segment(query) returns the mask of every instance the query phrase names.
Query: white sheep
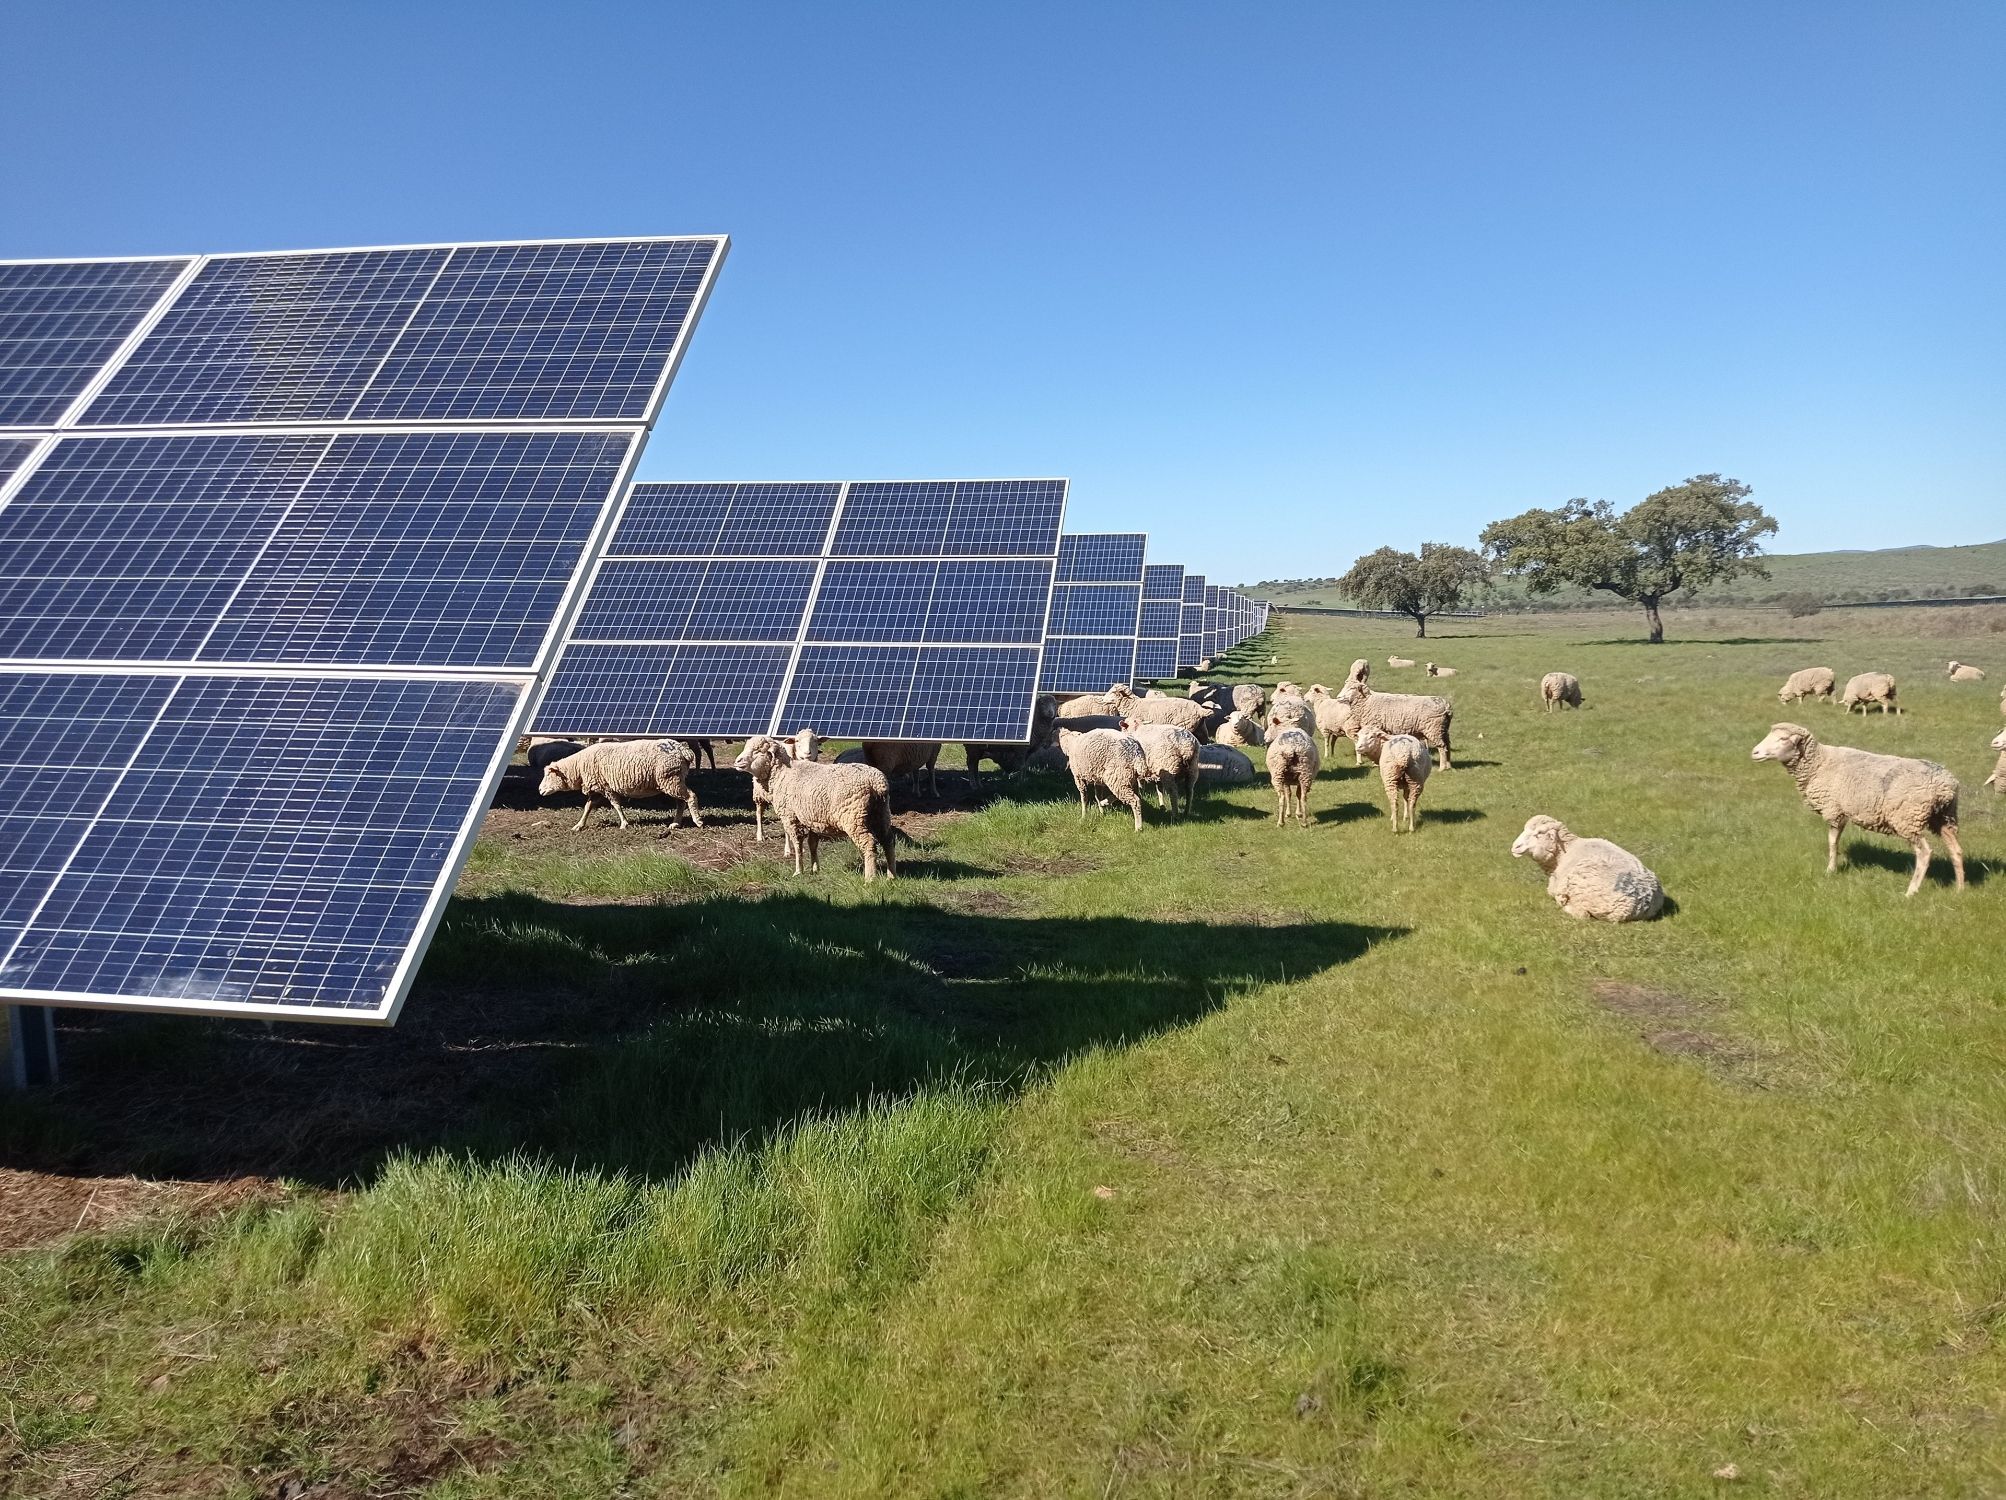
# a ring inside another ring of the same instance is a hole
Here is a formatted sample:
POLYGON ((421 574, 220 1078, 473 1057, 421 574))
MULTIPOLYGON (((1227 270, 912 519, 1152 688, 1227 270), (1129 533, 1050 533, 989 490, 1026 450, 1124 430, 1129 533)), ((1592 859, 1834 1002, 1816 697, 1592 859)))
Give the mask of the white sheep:
POLYGON ((2006 796, 2006 731, 2003 731, 1991 741, 1991 747, 2000 752, 1998 760, 1992 772, 1982 784, 1992 786, 1996 794, 2006 796))
POLYGON ((1259 685, 1244 683, 1233 686, 1231 690, 1231 703, 1234 710, 1250 716, 1259 716, 1265 701, 1265 692, 1259 685))
POLYGON ((1199 774, 1201 783, 1210 782, 1219 786, 1233 786, 1251 783, 1255 776, 1255 768, 1250 758, 1237 748, 1219 744, 1204 744, 1199 749, 1199 774))
POLYGON ((928 794, 939 797, 936 764, 942 748, 941 742, 893 741, 866 740, 855 750, 843 752, 837 763, 866 763, 880 771, 890 780, 910 775, 914 795, 919 796, 923 777, 928 794))
POLYGON ((1313 701, 1311 705, 1317 731, 1323 736, 1323 751, 1326 756, 1335 756, 1338 750, 1339 742, 1347 732, 1351 707, 1336 697, 1313 701))
POLYGON ((1541 698, 1547 712, 1552 713, 1563 704, 1578 710, 1582 705, 1582 693, 1579 679, 1572 674, 1557 671, 1547 673, 1542 677, 1540 687, 1541 698))
POLYGON ((1279 688, 1268 709, 1267 728, 1271 738, 1274 731, 1292 727, 1300 727, 1313 721, 1314 709, 1309 701, 1293 693, 1282 693, 1279 688))
POLYGON ((1832 669, 1825 667, 1810 667, 1793 672, 1778 693, 1779 701, 1786 705, 1803 698, 1818 698, 1830 703, 1834 698, 1836 678, 1832 669))
POLYGON ((868 765, 797 761, 787 741, 764 735, 749 738, 734 763, 735 768, 752 776, 781 822, 787 850, 793 857, 795 875, 801 875, 804 844, 810 871, 819 873, 819 841, 824 836, 846 836, 861 853, 866 883, 876 879, 878 853, 882 854, 887 879, 896 876, 896 830, 891 819, 888 782, 883 773, 868 765))
POLYGON ((1542 814, 1530 818, 1510 849, 1514 858, 1529 857, 1549 874, 1548 893, 1564 911, 1579 919, 1624 922, 1655 918, 1662 910, 1664 896, 1658 877, 1632 854, 1608 840, 1578 837, 1556 819, 1542 814))
MULTIPOLYGON (((813 729, 804 727, 796 732, 789 747, 796 762, 812 762, 817 761, 822 739, 813 729)), ((763 810, 770 803, 764 783, 755 777, 752 783, 752 801, 755 813, 755 842, 763 842, 763 810)))
POLYGON ((1394 655, 1390 655, 1387 659, 1389 667, 1400 669, 1413 668, 1416 664, 1415 660, 1394 655))
POLYGON ((1841 697, 1841 704, 1849 713, 1855 704, 1859 705, 1864 717, 1868 704, 1878 704, 1883 715, 1891 710, 1898 714, 1902 711, 1896 702, 1897 688, 1895 678, 1888 673, 1870 672, 1856 675, 1849 680, 1841 697))
POLYGON ((1453 677, 1457 675, 1456 669, 1449 667, 1441 666, 1431 661, 1425 664, 1425 672, 1428 677, 1453 677))
MULTIPOLYGON (((1142 745, 1133 737, 1118 730, 1096 729, 1082 733, 1061 727, 1058 740, 1079 793, 1081 819, 1085 819, 1088 787, 1100 787, 1132 811, 1135 832, 1140 832, 1143 824, 1139 787, 1147 778, 1147 761, 1142 745)), ((1104 802, 1097 796, 1096 805, 1104 809, 1104 802)))
POLYGON ((1276 824, 1285 827, 1292 808, 1300 826, 1308 827, 1307 796, 1321 767, 1321 759, 1314 737, 1297 725, 1288 725, 1270 736, 1266 750, 1266 761, 1270 781, 1277 797, 1276 824))
POLYGON ((1056 720, 1063 721, 1083 716, 1098 716, 1108 712, 1098 694, 1079 694, 1057 702, 1055 714, 1056 720))
MULTIPOLYGON (((686 780, 695 763, 694 752, 676 740, 601 741, 546 765, 538 793, 545 797, 568 791, 584 794, 584 808, 572 831, 582 831, 601 798, 615 811, 620 828, 628 827, 620 800, 663 796, 686 806, 694 827, 704 826, 697 801, 686 780)), ((676 827, 680 819, 680 810, 671 810, 670 827, 676 827)))
POLYGON ((1379 767, 1394 832, 1399 833, 1401 807, 1405 807, 1409 833, 1415 830, 1417 803, 1432 770, 1432 758, 1426 745, 1412 735, 1387 735, 1377 725, 1368 725, 1361 730, 1356 745, 1359 754, 1379 767))
POLYGON ((1368 659, 1360 658, 1352 661, 1344 686, 1349 686, 1369 682, 1371 667, 1368 659))
POLYGON ((1948 663, 1948 674, 1951 680, 1957 682, 1980 682, 1986 680, 1986 674, 1981 668, 1953 660, 1948 663))
POLYGON ((1171 724, 1184 729, 1202 741, 1210 737, 1213 710, 1193 699, 1172 697, 1138 698, 1126 684, 1116 684, 1100 700, 1104 711, 1126 720, 1148 723, 1171 724))
POLYGON ((1791 775, 1805 801, 1828 825, 1828 874, 1836 871, 1839 840, 1848 823, 1907 841, 1917 857, 1907 895, 1913 896, 1921 886, 1932 858, 1928 834, 1937 833, 1950 851, 1957 889, 1965 885, 1963 857, 1957 834, 1959 784, 1955 776, 1939 763, 1913 758, 1885 755, 1850 747, 1822 746, 1809 729, 1792 723, 1777 723, 1751 753, 1753 761, 1779 761, 1791 775))
POLYGON ((1280 681, 1274 691, 1274 697, 1302 697, 1302 691, 1300 686, 1290 681, 1280 681))
POLYGON ((1213 743, 1229 746, 1261 746, 1265 740, 1264 732, 1258 720, 1241 711, 1235 710, 1213 734, 1213 743))
POLYGON ((577 753, 585 748, 584 743, 574 740, 550 737, 530 737, 526 758, 527 765, 532 774, 540 778, 549 765, 556 761, 577 753))
POLYGON ((1345 707, 1342 732, 1355 739, 1358 730, 1373 722, 1390 734, 1407 733, 1423 740, 1439 758, 1443 768, 1453 770, 1451 738, 1453 700, 1442 696, 1382 693, 1373 690, 1365 683, 1345 688, 1334 701, 1345 707))
POLYGON ((1138 723, 1126 725, 1127 734, 1141 745, 1145 760, 1145 779, 1156 788, 1159 809, 1165 808, 1165 787, 1169 788, 1169 809, 1174 815, 1190 813, 1196 792, 1199 772, 1199 741, 1187 731, 1173 725, 1138 723))

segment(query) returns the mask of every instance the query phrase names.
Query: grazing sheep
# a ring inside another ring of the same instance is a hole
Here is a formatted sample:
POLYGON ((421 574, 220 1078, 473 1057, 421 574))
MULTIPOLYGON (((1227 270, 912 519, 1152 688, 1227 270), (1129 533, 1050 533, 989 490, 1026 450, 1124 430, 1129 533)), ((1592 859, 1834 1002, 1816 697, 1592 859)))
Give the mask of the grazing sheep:
POLYGON ((910 775, 914 796, 920 795, 923 777, 928 794, 939 797, 935 763, 942 748, 941 742, 864 741, 857 749, 845 752, 836 759, 839 764, 865 763, 882 772, 888 780, 910 775))
POLYGON ((1915 852, 1916 864, 1906 895, 1913 896, 1921 885, 1932 858, 1928 834, 1937 833, 1950 851, 1957 889, 1965 885, 1963 857, 1957 834, 1959 782, 1945 767, 1932 761, 1874 753, 1856 748, 1821 745, 1807 727, 1779 722, 1751 752, 1753 761, 1779 761, 1794 779, 1805 801, 1828 825, 1828 874, 1836 870, 1839 839, 1848 823, 1905 840, 1915 852))
POLYGON ((1458 674, 1455 668, 1441 666, 1431 661, 1425 664, 1425 671, 1427 676, 1432 678, 1439 677, 1453 677, 1458 674))
POLYGON ((1187 698, 1166 697, 1156 698, 1137 698, 1126 684, 1117 684, 1100 700, 1105 712, 1144 723, 1171 724, 1184 729, 1202 740, 1209 738, 1212 711, 1203 704, 1187 698))
POLYGON ((582 742, 567 739, 531 737, 526 758, 529 770, 540 779, 542 774, 551 763, 577 753, 585 748, 582 742))
POLYGON ((1891 710, 1898 714, 1902 712, 1896 701, 1897 689, 1894 677, 1888 673, 1872 672, 1857 675, 1849 680, 1841 697, 1841 705, 1849 712, 1855 704, 1859 705, 1864 716, 1870 703, 1879 705, 1883 715, 1891 710))
POLYGON ((1397 656, 1388 656, 1387 661, 1389 666, 1398 669, 1411 668, 1416 665, 1415 660, 1397 656))
POLYGON ((1549 672, 1542 677, 1540 687, 1541 697, 1546 711, 1551 713, 1564 704, 1577 710, 1582 706, 1582 694, 1579 679, 1571 674, 1563 672, 1549 672))
POLYGON ((1406 807, 1408 831, 1414 832, 1417 803, 1432 769, 1432 760, 1426 745, 1411 735, 1387 735, 1375 724, 1361 729, 1357 742, 1358 754, 1378 765, 1388 801, 1394 833, 1399 833, 1401 806, 1406 807))
POLYGON ((1057 702, 1055 720, 1064 721, 1084 716, 1098 716, 1108 712, 1103 705, 1098 694, 1081 694, 1057 702))
POLYGON ((1382 693, 1362 684, 1344 689, 1335 701, 1348 709, 1342 720, 1342 732, 1355 740, 1357 731, 1372 722, 1390 734, 1407 733, 1423 740, 1440 759, 1443 768, 1453 770, 1451 736, 1453 701, 1439 696, 1382 693))
POLYGON ((1785 705, 1806 697, 1820 698, 1829 703, 1834 697, 1836 678, 1832 669, 1824 667, 1812 667, 1793 672, 1778 693, 1779 701, 1785 705))
POLYGON ((1221 786, 1231 786, 1251 783, 1255 776, 1255 768, 1251 759, 1239 750, 1226 745, 1206 744, 1200 746, 1199 759, 1200 782, 1209 782, 1221 786))
MULTIPOLYGON (((1139 786, 1149 777, 1144 747, 1133 737, 1118 730, 1096 729, 1082 733, 1061 727, 1059 741, 1080 796, 1080 817, 1085 819, 1088 787, 1097 785, 1132 811, 1135 832, 1140 832, 1143 825, 1139 786)), ((1104 800, 1096 797, 1096 806, 1104 810, 1104 800)))
MULTIPOLYGON (((582 831, 601 798, 615 811, 620 828, 628 827, 620 800, 664 796, 687 807, 693 826, 703 827, 699 806, 686 780, 695 763, 694 753, 678 741, 664 740, 600 741, 545 766, 538 793, 545 797, 568 791, 584 794, 584 808, 572 831, 582 831)), ((680 819, 680 809, 672 811, 670 827, 676 827, 680 819)))
POLYGON ((2003 731, 1991 741, 1991 747, 2000 752, 1999 758, 1992 772, 1982 784, 1993 786, 1996 795, 2006 796, 2006 731, 2003 731))
POLYGON ((1986 673, 1978 667, 1953 660, 1948 663, 1948 674, 1951 680, 1957 682, 1978 682, 1986 680, 1986 673))
POLYGON ((1335 756, 1338 750, 1339 742, 1346 733, 1351 710, 1349 705, 1334 697, 1313 702, 1312 707, 1316 730, 1323 735, 1323 751, 1326 756, 1335 756))
POLYGON ((1166 784, 1170 792, 1168 806, 1173 815, 1189 813, 1197 790, 1199 741, 1187 731, 1173 725, 1134 723, 1127 726, 1127 734, 1141 745, 1145 760, 1145 780, 1155 787, 1160 811, 1164 808, 1166 784))
POLYGON ((1579 919, 1624 922, 1655 918, 1663 908, 1663 891, 1657 876, 1631 853, 1608 840, 1578 837, 1559 821, 1543 814, 1530 818, 1511 847, 1513 858, 1528 857, 1549 873, 1547 891, 1562 909, 1579 919))
POLYGON ((876 879, 878 853, 882 853, 886 879, 896 876, 895 831, 889 807, 889 782, 882 772, 868 765, 797 761, 787 741, 769 736, 754 736, 747 740, 733 766, 751 776, 781 823, 787 850, 793 857, 796 876, 802 874, 802 851, 805 844, 810 871, 819 873, 819 841, 824 836, 845 836, 860 850, 866 883, 876 879))
MULTIPOLYGON (((818 758, 821 740, 814 730, 805 727, 797 731, 789 745, 796 762, 815 762, 818 758)), ((755 813, 755 842, 763 842, 763 811, 769 802, 764 783, 755 778, 752 784, 752 801, 755 813)))
POLYGON ((1232 746, 1259 746, 1265 743, 1264 732, 1259 721, 1242 712, 1236 710, 1214 733, 1212 742, 1232 746))
POLYGON ((1291 725, 1272 735, 1267 746, 1266 759, 1270 782, 1277 796, 1276 824, 1285 827, 1292 807, 1300 827, 1308 827, 1307 795, 1320 769, 1321 759, 1314 738, 1301 728, 1291 725))

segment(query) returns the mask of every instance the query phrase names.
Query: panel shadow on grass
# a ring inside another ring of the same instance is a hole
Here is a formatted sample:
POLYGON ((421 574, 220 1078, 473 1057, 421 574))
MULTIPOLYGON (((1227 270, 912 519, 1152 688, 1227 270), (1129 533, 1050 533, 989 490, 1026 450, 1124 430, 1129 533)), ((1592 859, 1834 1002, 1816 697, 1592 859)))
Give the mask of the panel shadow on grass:
POLYGON ((10 1164, 40 1170, 218 1179, 257 1173, 330 1186, 365 1182, 390 1154, 443 1147, 495 1158, 526 1150, 583 1166, 670 1177, 707 1147, 763 1136, 792 1122, 941 1084, 1017 1090, 1083 1049, 1119 1047, 1195 1021, 1249 989, 1342 965, 1407 929, 1328 922, 1282 924, 1028 917, 899 903, 839 905, 802 894, 714 898, 677 905, 565 905, 516 893, 454 901, 398 1027, 391 1031, 75 1012, 61 1017, 68 1082, 27 1109, 0 1110, 0 1152, 10 1164))

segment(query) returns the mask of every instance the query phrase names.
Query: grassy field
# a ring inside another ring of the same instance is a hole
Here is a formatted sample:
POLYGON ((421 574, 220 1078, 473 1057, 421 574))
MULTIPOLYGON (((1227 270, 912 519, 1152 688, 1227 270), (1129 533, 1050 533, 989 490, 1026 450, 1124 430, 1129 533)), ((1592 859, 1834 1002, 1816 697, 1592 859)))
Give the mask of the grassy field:
MULTIPOLYGON (((1417 835, 1391 835, 1373 768, 1326 767, 1306 830, 1276 830, 1266 783, 1206 799, 1188 823, 1078 817, 1069 787, 1033 781, 968 812, 928 805, 897 882, 865 889, 847 849, 799 883, 751 840, 732 777, 699 783, 719 808, 703 840, 647 822, 574 836, 519 796, 497 812, 395 1033, 80 1017, 66 1031, 66 1087, 0 1107, 0 1160, 32 1178, 171 1178, 231 1193, 225 1212, 147 1212, 0 1256, 0 1495, 493 1496, 542 1495, 1978 1496, 2006 1492, 2006 816, 1987 790, 2006 650, 1993 610, 1949 619, 1680 615, 1674 645, 1642 646, 1629 618, 1443 622, 1430 654, 1456 667, 1458 769, 1430 782, 1417 835), (1840 741, 1944 759, 1963 779, 1972 889, 1954 894, 1946 862, 1905 902, 1906 849, 1856 833, 1837 877, 1823 875, 1823 830, 1778 768, 1749 762, 1789 669, 1894 670, 1908 713, 1863 721, 1811 704, 1787 714, 1840 741), (1534 811, 1625 843, 1659 872, 1675 907, 1658 923, 1617 929, 1568 920, 1507 846, 1534 811), (1584 712, 1541 714, 1535 681, 1553 667, 1583 678, 1584 712), (1947 656, 1993 668, 1991 684, 1953 688, 1947 656)), ((1353 656, 1407 651, 1412 633, 1390 622, 1295 618, 1241 651, 1234 675, 1337 682, 1353 656)))

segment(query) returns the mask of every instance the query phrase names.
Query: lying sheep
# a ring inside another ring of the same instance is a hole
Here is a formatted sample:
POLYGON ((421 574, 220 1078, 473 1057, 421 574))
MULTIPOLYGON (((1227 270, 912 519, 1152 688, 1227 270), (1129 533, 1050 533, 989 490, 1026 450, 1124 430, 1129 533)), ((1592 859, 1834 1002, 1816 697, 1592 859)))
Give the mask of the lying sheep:
POLYGON ((1663 908, 1663 891, 1657 876, 1632 854, 1608 840, 1575 836, 1565 825, 1550 816, 1534 815, 1511 846, 1513 858, 1528 857, 1549 873, 1548 893, 1564 911, 1578 919, 1623 922, 1655 918, 1663 908))
POLYGON ((1285 694, 1279 691, 1268 707, 1267 729, 1271 738, 1274 731, 1294 727, 1300 727, 1313 721, 1314 711, 1311 704, 1304 698, 1291 694, 1285 694))
POLYGON ((1439 696, 1382 693, 1362 684, 1344 689, 1335 701, 1347 708, 1342 720, 1344 733, 1355 740, 1357 732, 1367 724, 1376 724, 1389 734, 1407 733, 1423 740, 1440 759, 1443 768, 1453 770, 1451 739, 1453 701, 1439 696))
POLYGON ((1841 705, 1849 712, 1855 704, 1859 705, 1864 717, 1868 704, 1878 704, 1883 715, 1891 710, 1899 714, 1901 710, 1896 702, 1897 689, 1895 679, 1888 673, 1870 672, 1856 675, 1849 680, 1841 697, 1841 705))
POLYGON ((1964 863, 1957 835, 1958 800, 1961 788, 1955 776, 1939 763, 1845 747, 1821 745, 1808 728, 1790 723, 1777 723, 1751 753, 1753 761, 1779 761, 1794 779, 1805 801, 1828 825, 1828 874, 1836 871, 1839 840, 1848 823, 1905 840, 1915 852, 1916 864, 1906 895, 1913 896, 1921 886, 1932 858, 1928 834, 1939 834, 1950 852, 1958 890, 1964 887, 1964 863))
POLYGON ((1235 710, 1213 734, 1213 743, 1230 746, 1260 746, 1266 741, 1260 722, 1244 712, 1235 710))
POLYGON ((1991 741, 1991 747, 2000 752, 1998 760, 1992 772, 1982 784, 1992 786, 1997 795, 2006 796, 2006 731, 2003 731, 1991 741))
POLYGON ((1428 677, 1453 677, 1457 675, 1456 669, 1439 665, 1431 661, 1425 664, 1425 672, 1428 677))
POLYGON ((1203 704, 1187 698, 1166 697, 1156 698, 1137 698, 1126 684, 1116 684, 1100 701, 1105 711, 1125 720, 1132 719, 1138 722, 1171 724, 1184 729, 1202 740, 1210 737, 1211 711, 1203 704))
POLYGON ((1824 667, 1812 667, 1793 672, 1778 693, 1779 701, 1785 705, 1803 698, 1819 698, 1829 703, 1834 697, 1836 678, 1832 669, 1824 667))
POLYGON ((1948 663, 1948 674, 1951 680, 1957 682, 1980 682, 1985 680, 1987 674, 1978 667, 1953 660, 1948 663))
MULTIPOLYGON (((663 796, 686 806, 693 826, 704 826, 698 804, 686 781, 695 764, 694 754, 684 745, 671 739, 597 742, 545 766, 538 793, 545 797, 568 791, 584 794, 584 808, 572 831, 582 831, 601 798, 615 811, 620 829, 628 827, 620 800, 663 796)), ((669 827, 676 827, 680 820, 680 809, 672 811, 669 827)))
POLYGON ((578 753, 585 748, 584 744, 575 740, 539 737, 531 737, 526 757, 528 769, 540 779, 544 771, 554 762, 578 753))
POLYGON ((895 831, 889 807, 889 784, 884 774, 870 765, 797 761, 787 741, 769 736, 748 738, 733 766, 752 777, 780 821, 797 877, 802 873, 802 851, 805 843, 810 871, 819 873, 819 840, 824 836, 845 836, 860 850, 866 883, 876 880, 878 854, 882 854, 887 879, 896 876, 895 831))
POLYGON ((1411 668, 1416 665, 1415 660, 1397 656, 1389 656, 1387 660, 1389 667, 1400 669, 1411 668))
POLYGON ((1250 758, 1239 750, 1226 745, 1206 744, 1199 748, 1199 780, 1221 786, 1233 786, 1251 783, 1255 776, 1255 767, 1250 758))
POLYGON ((1399 832, 1401 806, 1405 806, 1409 831, 1414 832, 1417 803, 1432 769, 1432 760, 1426 745, 1411 735, 1386 735, 1377 725, 1368 725, 1360 731, 1355 747, 1362 757, 1378 765, 1388 800, 1394 833, 1399 832))
MULTIPOLYGON (((796 732, 789 747, 796 762, 812 762, 817 760, 822 739, 810 728, 804 727, 796 732)), ((752 801, 755 813, 755 842, 763 842, 763 811, 769 802, 764 784, 755 777, 752 784, 752 801)))
POLYGON ((1542 677, 1540 687, 1541 697, 1546 711, 1551 713, 1564 704, 1577 710, 1582 706, 1582 694, 1579 679, 1571 674, 1563 672, 1549 672, 1542 677))
POLYGON ((1175 815, 1189 815, 1196 792, 1199 772, 1199 741, 1187 731, 1173 725, 1133 723, 1126 726, 1126 733, 1142 747, 1145 761, 1145 780, 1155 787, 1160 811, 1165 805, 1165 787, 1169 788, 1169 810, 1175 815))
MULTIPOLYGON (((1132 811, 1135 832, 1140 832, 1143 825, 1139 786, 1148 778, 1147 758, 1140 742, 1120 730, 1096 729, 1082 733, 1061 727, 1058 740, 1080 796, 1080 817, 1085 819, 1088 787, 1100 787, 1132 811)), ((1103 800, 1097 797, 1096 806, 1104 808, 1103 800)))
POLYGON ((1322 765, 1314 737, 1301 728, 1291 725, 1270 736, 1266 756, 1269 779, 1277 797, 1276 823, 1278 827, 1286 825, 1292 805, 1299 825, 1308 827, 1307 796, 1322 765))

